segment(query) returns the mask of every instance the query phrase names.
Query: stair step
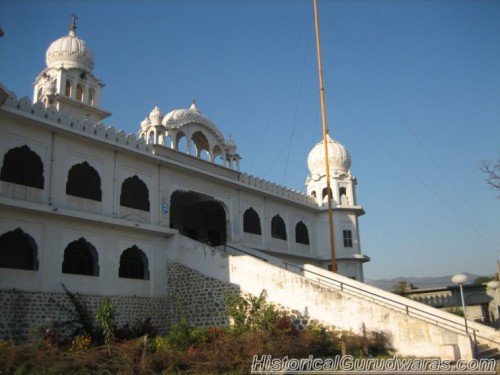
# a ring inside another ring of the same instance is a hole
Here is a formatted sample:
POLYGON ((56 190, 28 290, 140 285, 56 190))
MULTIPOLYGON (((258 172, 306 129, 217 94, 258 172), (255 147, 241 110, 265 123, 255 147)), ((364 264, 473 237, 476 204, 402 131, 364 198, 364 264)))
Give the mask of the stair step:
POLYGON ((478 352, 480 352, 486 349, 489 349, 489 346, 486 344, 479 344, 477 347, 478 352))
POLYGON ((487 349, 479 350, 477 354, 479 358, 493 358, 493 356, 498 355, 500 355, 500 353, 497 348, 490 348, 488 347, 487 349))
POLYGON ((491 359, 500 360, 500 352, 497 351, 495 352, 484 356, 479 353, 478 356, 479 359, 491 359))

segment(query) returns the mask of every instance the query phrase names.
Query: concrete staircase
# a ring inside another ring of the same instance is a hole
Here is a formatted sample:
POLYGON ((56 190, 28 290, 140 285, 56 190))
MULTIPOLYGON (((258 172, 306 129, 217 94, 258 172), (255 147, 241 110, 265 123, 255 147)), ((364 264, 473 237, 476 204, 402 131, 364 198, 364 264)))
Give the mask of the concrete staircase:
POLYGON ((212 278, 237 286, 241 292, 257 295, 265 288, 268 292, 268 299, 272 302, 293 310, 302 312, 310 318, 345 330, 360 331, 363 326, 368 330, 383 331, 391 335, 393 345, 399 355, 425 357, 455 358, 472 359, 474 354, 472 342, 476 341, 478 345, 478 356, 496 356, 500 347, 500 335, 494 329, 475 322, 469 322, 470 337, 464 331, 463 318, 365 284, 311 265, 300 266, 291 264, 253 249, 236 244, 215 249, 179 235, 174 237, 179 241, 178 251, 168 255, 170 259, 212 278))

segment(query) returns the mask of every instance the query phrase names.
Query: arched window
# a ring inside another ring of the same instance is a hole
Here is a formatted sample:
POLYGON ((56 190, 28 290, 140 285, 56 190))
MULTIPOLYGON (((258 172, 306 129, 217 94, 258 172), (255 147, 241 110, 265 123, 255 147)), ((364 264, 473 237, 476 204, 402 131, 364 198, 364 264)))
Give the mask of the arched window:
POLYGON ((97 201, 101 201, 102 194, 101 189, 101 180, 97 171, 85 161, 85 162, 72 166, 68 173, 68 177, 66 185, 66 194, 93 200, 97 201))
POLYGON ((81 85, 79 83, 77 86, 76 97, 76 99, 79 101, 83 101, 83 89, 81 85))
POLYGON ((261 235, 261 230, 260 219, 258 214, 253 208, 249 208, 244 212, 243 219, 243 228, 244 232, 261 235))
POLYGON ((68 79, 66 80, 65 89, 65 96, 70 97, 71 97, 72 85, 71 81, 68 79))
POLYGON ((308 230, 305 224, 301 221, 299 222, 298 222, 295 228, 295 239, 297 243, 308 245, 310 244, 309 239, 308 230))
POLYGON ((154 131, 151 131, 149 134, 148 143, 150 144, 154 144, 155 142, 155 136, 154 131))
POLYGON ((135 175, 124 180, 121 187, 120 204, 122 206, 141 210, 145 211, 149 211, 150 208, 149 195, 148 189, 145 183, 136 175, 135 175))
POLYGON ((93 245, 82 237, 78 240, 69 243, 64 252, 64 259, 62 265, 62 273, 75 274, 93 276, 99 276, 98 255, 96 250, 93 245))
POLYGON ((92 88, 90 88, 88 94, 88 102, 90 105, 94 105, 95 95, 95 90, 92 88))
POLYGON ((202 157, 202 151, 204 150, 209 154, 210 145, 209 144, 207 138, 203 132, 201 131, 197 131, 192 135, 191 139, 195 146, 196 151, 195 154, 198 157, 202 157))
POLYGON ((310 195, 314 198, 316 198, 316 191, 312 191, 310 195))
POLYGON ((346 187, 340 187, 339 190, 339 201, 341 205, 348 205, 348 199, 347 194, 346 187))
POLYGON ((0 238, 0 267, 7 268, 31 270, 38 270, 37 245, 34 239, 29 235, 24 232, 20 227, 14 230, 4 233, 0 238))
POLYGON ((287 240, 286 229, 285 223, 284 222, 280 215, 278 214, 272 218, 271 225, 271 233, 272 237, 284 240, 287 240))
POLYGON ((163 133, 160 132, 157 137, 158 138, 157 140, 157 144, 164 145, 164 137, 163 133))
POLYGON ((43 189, 44 185, 43 168, 43 163, 40 157, 27 146, 23 146, 14 148, 9 150, 5 155, 3 161, 3 165, 0 174, 0 180, 14 183, 36 188, 43 189))
POLYGON ((144 252, 134 245, 123 252, 120 258, 119 277, 124 278, 128 278, 149 280, 149 276, 148 261, 147 257, 144 252))
MULTIPOLYGON (((328 189, 326 186, 322 191, 322 199, 325 199, 328 195, 328 189)), ((331 194, 331 190, 330 188, 330 192, 331 194)), ((332 196, 333 198, 333 195, 332 196)))
POLYGON ((188 143, 187 138, 184 134, 184 133, 181 132, 177 134, 176 146, 178 151, 190 154, 189 144, 188 143))

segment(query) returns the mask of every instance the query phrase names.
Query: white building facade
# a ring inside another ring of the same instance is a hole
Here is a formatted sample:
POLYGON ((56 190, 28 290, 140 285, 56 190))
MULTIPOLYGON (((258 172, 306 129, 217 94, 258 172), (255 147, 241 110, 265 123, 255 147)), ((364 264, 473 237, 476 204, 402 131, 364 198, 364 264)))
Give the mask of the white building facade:
MULTIPOLYGON (((46 55, 47 66, 35 79, 33 101, 27 98, 19 99, 2 86, 0 92, 0 291, 20 290, 32 293, 61 293, 63 284, 68 290, 90 296, 120 296, 124 298, 146 298, 141 303, 161 304, 168 300, 168 271, 169 255, 183 236, 234 255, 245 253, 274 262, 282 261, 299 265, 310 264, 327 268, 331 262, 328 233, 328 216, 325 202, 326 182, 322 141, 315 146, 308 157, 307 195, 240 172, 240 158, 235 141, 225 138, 216 125, 201 112, 194 103, 187 109, 177 109, 165 114, 156 106, 140 125, 137 136, 106 126, 101 122, 111 114, 99 106, 104 83, 93 75, 94 60, 90 47, 76 35, 76 25, 73 21, 69 33, 51 44, 46 55)), ((330 157, 336 251, 339 273, 363 282, 363 263, 370 259, 361 254, 358 218, 365 211, 357 204, 355 191, 356 181, 350 171, 351 160, 345 146, 329 138, 328 143, 330 157)))

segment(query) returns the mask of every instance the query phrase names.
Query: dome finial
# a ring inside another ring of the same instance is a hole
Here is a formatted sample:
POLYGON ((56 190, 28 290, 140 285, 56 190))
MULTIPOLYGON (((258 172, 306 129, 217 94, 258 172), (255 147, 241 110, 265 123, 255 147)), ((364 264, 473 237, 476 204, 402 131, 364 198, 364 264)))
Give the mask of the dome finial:
POLYGON ((71 15, 72 21, 70 25, 70 30, 69 35, 74 36, 76 32, 77 24, 76 20, 77 22, 78 17, 77 15, 72 13, 71 15))
POLYGON ((191 110, 198 110, 196 106, 196 101, 194 98, 190 107, 191 110))

